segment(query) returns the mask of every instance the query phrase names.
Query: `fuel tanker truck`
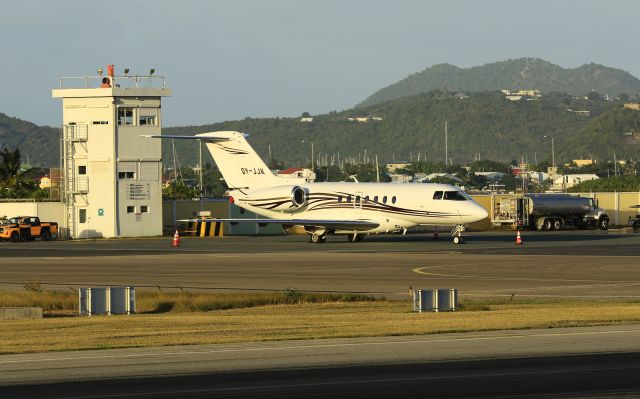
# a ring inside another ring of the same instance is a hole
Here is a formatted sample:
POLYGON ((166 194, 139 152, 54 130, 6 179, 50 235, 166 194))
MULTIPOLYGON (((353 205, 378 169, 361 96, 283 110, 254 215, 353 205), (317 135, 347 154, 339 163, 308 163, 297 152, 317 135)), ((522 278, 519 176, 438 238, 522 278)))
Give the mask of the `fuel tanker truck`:
POLYGON ((590 227, 607 230, 609 226, 609 217, 605 210, 598 207, 597 200, 592 198, 574 196, 566 194, 528 194, 518 199, 517 214, 517 226, 540 230, 540 231, 559 230, 565 227, 572 227, 583 229, 590 227))

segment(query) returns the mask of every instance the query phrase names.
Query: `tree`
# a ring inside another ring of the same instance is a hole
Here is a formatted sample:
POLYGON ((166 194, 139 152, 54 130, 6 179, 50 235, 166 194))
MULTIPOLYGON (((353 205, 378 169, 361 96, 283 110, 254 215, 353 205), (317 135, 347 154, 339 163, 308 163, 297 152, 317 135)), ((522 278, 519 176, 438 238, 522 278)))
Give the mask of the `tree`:
POLYGON ((18 148, 12 151, 6 148, 0 152, 1 163, 0 164, 0 176, 4 182, 10 185, 15 186, 17 182, 17 178, 20 171, 21 161, 20 153, 18 148))

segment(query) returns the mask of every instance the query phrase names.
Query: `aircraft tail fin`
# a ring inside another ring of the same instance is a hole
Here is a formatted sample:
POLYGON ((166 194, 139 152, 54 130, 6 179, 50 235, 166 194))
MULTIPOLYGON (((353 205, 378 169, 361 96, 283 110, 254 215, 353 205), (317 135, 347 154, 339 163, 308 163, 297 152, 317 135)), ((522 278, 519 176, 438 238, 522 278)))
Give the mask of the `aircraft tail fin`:
POLYGON ((219 131, 199 134, 193 136, 204 141, 228 186, 230 189, 243 188, 253 189, 281 184, 278 177, 273 174, 268 167, 246 140, 244 134, 233 131, 219 131))

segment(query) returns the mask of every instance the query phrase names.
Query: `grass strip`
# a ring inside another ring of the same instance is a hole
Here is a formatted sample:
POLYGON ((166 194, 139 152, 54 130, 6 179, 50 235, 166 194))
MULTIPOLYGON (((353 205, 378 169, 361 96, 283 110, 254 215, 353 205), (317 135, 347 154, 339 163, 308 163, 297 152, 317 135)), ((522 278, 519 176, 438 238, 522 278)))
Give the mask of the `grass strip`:
POLYGON ((484 301, 466 305, 467 311, 442 313, 413 313, 409 301, 304 302, 229 309, 206 312, 178 312, 175 307, 169 313, 120 316, 66 317, 29 320, 3 321, 0 331, 0 354, 15 353, 177 345, 211 344, 300 339, 377 336, 388 336, 495 330, 640 323, 640 302, 596 302, 546 301, 538 303, 531 301, 515 301, 484 301))

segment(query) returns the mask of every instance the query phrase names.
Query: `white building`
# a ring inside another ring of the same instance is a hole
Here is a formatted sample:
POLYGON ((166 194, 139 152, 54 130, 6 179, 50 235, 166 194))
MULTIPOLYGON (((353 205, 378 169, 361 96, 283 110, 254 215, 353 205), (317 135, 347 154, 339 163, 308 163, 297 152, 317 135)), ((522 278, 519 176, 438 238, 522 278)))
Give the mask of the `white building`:
POLYGON ((153 76, 153 69, 148 76, 115 76, 113 66, 109 66, 107 74, 93 77, 83 77, 79 82, 70 78, 61 78, 60 88, 52 90, 52 97, 62 99, 63 121, 62 131, 64 214, 63 224, 71 238, 152 236, 162 235, 161 140, 147 139, 140 135, 161 134, 161 98, 170 95, 170 90, 165 87, 163 77, 153 76), (79 83, 82 88, 65 88, 67 84, 79 83))
POLYGON ((276 175, 279 177, 288 178, 297 178, 301 179, 301 182, 314 182, 316 178, 315 172, 310 169, 306 168, 290 168, 279 171, 276 175))
POLYGON ((571 174, 569 175, 557 175, 553 177, 552 190, 564 190, 586 181, 600 179, 596 174, 571 174))

